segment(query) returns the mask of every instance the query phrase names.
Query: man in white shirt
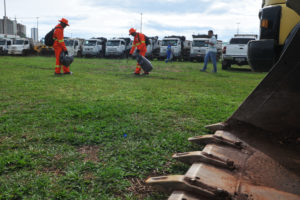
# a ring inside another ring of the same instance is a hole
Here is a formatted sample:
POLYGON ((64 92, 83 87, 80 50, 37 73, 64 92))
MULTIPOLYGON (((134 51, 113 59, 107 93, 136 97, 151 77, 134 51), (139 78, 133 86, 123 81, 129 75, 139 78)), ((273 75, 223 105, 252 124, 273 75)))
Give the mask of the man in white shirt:
POLYGON ((207 53, 206 54, 204 61, 204 68, 200 71, 204 72, 206 71, 208 62, 210 58, 212 62, 214 67, 214 73, 217 73, 217 63, 216 59, 217 53, 217 40, 212 30, 211 29, 208 33, 210 39, 207 43, 209 48, 207 53))

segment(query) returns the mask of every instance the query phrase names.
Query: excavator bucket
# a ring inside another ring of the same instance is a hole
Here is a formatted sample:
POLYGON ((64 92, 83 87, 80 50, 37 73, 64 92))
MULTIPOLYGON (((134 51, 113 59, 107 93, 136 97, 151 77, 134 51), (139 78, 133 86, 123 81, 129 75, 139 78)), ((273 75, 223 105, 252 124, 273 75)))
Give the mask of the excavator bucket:
POLYGON ((168 176, 149 178, 146 182, 160 190, 171 194, 169 200, 240 200, 300 200, 300 55, 300 31, 295 31, 281 58, 268 75, 232 116, 224 123, 209 126, 210 129, 216 131, 214 135, 209 135, 190 138, 189 141, 199 146, 199 151, 174 154, 173 158, 191 166, 185 175, 168 176), (204 149, 199 152, 202 145, 206 145, 204 149))

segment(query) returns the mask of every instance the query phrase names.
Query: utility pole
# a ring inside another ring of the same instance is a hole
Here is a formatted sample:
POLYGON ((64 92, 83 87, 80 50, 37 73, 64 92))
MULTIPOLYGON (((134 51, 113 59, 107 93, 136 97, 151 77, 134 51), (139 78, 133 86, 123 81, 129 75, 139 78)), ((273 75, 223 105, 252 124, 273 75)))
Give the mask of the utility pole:
POLYGON ((140 32, 142 33, 143 23, 143 13, 141 13, 141 26, 140 30, 141 28, 140 32))

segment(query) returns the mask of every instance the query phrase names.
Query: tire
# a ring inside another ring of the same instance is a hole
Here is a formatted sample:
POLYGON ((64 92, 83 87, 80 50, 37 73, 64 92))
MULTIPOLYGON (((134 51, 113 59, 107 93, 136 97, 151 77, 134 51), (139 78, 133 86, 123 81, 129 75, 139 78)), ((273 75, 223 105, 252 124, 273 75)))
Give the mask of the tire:
POLYGON ((227 61, 223 61, 222 64, 222 70, 227 70, 231 68, 231 63, 227 61))

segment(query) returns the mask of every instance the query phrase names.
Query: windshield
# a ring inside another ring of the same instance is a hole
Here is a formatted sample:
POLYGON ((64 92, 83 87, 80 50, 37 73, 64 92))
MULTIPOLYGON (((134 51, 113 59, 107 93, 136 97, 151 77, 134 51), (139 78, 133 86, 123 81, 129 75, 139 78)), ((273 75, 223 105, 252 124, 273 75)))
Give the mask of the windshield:
POLYGON ((114 41, 109 41, 107 42, 107 46, 119 46, 120 45, 120 41, 118 40, 114 41))
POLYGON ((96 43, 96 41, 89 40, 91 41, 85 41, 84 46, 96 46, 97 41, 96 43))
POLYGON ((18 40, 14 41, 14 44, 17 45, 24 45, 24 40, 18 40))
POLYGON ((5 45, 5 43, 6 41, 4 40, 0 40, 0 45, 5 45))
POLYGON ((248 42, 254 40, 253 38, 233 38, 232 40, 231 38, 230 44, 248 44, 248 42))
POLYGON ((162 46, 169 46, 169 45, 173 46, 177 46, 178 42, 177 40, 163 40, 162 42, 162 46))
POLYGON ((192 46, 195 47, 208 47, 208 44, 205 43, 206 41, 201 40, 203 41, 197 40, 195 42, 194 40, 192 46))
POLYGON ((65 45, 68 46, 74 46, 74 41, 72 40, 65 40, 65 45))

